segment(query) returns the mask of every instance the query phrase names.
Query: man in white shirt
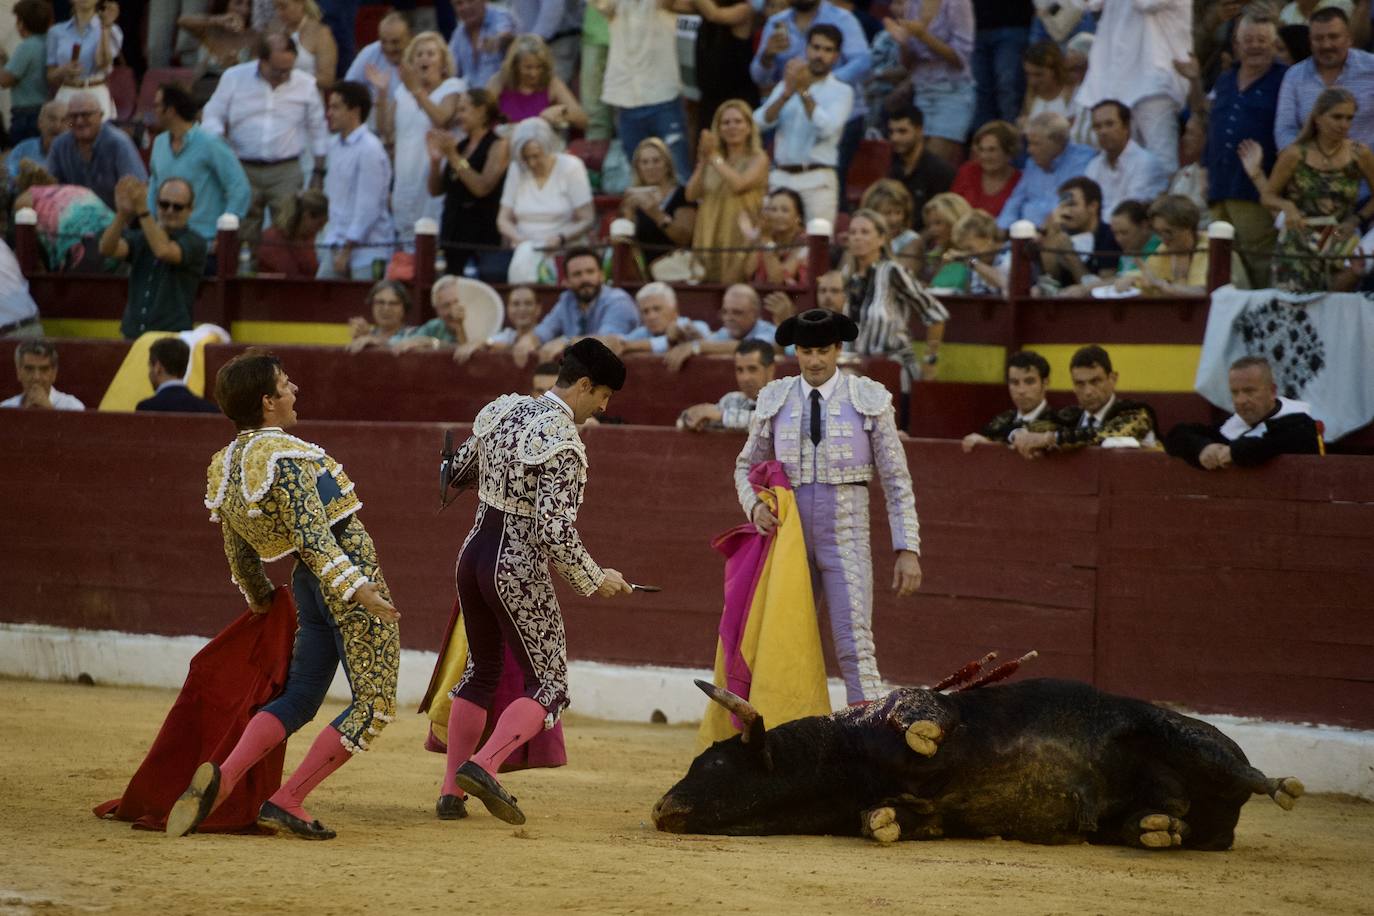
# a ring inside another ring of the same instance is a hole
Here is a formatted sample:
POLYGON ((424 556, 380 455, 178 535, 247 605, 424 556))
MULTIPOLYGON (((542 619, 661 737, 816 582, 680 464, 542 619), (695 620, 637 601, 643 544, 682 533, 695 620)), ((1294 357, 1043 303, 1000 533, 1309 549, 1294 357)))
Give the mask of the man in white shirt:
POLYGON ((13 337, 41 337, 43 333, 38 307, 30 292, 28 282, 24 276, 17 258, 12 250, 4 240, 0 238, 0 338, 13 337))
POLYGON ((28 339, 19 344, 14 351, 18 380, 23 389, 22 393, 0 402, 0 408, 24 408, 79 411, 86 409, 79 399, 55 389, 54 385, 58 370, 58 353, 54 342, 42 339, 28 339))
POLYGON ((1156 155, 1171 175, 1178 167, 1179 114, 1187 98, 1188 83, 1174 67, 1174 62, 1186 60, 1193 49, 1192 0, 1115 0, 1088 4, 1102 9, 1089 59, 1089 67, 1074 102, 1087 110, 1108 99, 1118 100, 1132 109, 1135 135, 1144 147, 1156 155))
POLYGON ((328 137, 320 95, 314 77, 294 68, 297 53, 294 41, 282 32, 268 32, 259 40, 257 61, 237 65, 226 70, 202 113, 202 128, 208 133, 224 138, 242 163, 253 193, 252 203, 240 228, 241 237, 252 244, 260 235, 264 209, 270 207, 273 223, 283 229, 295 196, 304 186, 299 159, 307 150, 316 160, 310 186, 318 188, 323 180, 328 137))
POLYGON ((756 123, 764 130, 776 128, 774 144, 774 167, 769 176, 771 188, 790 188, 802 196, 805 212, 809 218, 823 218, 833 223, 838 207, 838 145, 855 98, 852 88, 835 77, 832 71, 840 56, 843 38, 839 28, 829 24, 817 24, 808 31, 805 58, 794 58, 785 64, 783 77, 754 115, 756 123))
POLYGON ((691 175, 692 169, 688 155, 687 128, 681 93, 677 55, 676 18, 673 0, 591 0, 592 5, 609 20, 610 44, 601 97, 604 102, 617 108, 616 127, 627 161, 632 160, 635 149, 645 138, 658 137, 669 147, 678 176, 691 175))
POLYGON ((388 80, 386 92, 393 103, 399 90, 405 87, 399 71, 404 52, 412 37, 410 27, 403 14, 393 11, 383 17, 378 24, 378 40, 367 45, 359 51, 345 74, 345 80, 363 83, 371 89, 374 106, 367 125, 371 129, 376 130, 376 106, 378 91, 372 79, 384 77, 388 80))
POLYGON ((380 279, 394 248, 396 237, 389 201, 392 174, 390 162, 383 144, 365 125, 371 106, 369 87, 361 83, 342 80, 331 89, 327 113, 330 129, 336 134, 328 148, 325 192, 329 202, 329 220, 320 236, 318 277, 340 279, 380 279))
POLYGON ((1101 152, 1089 162, 1084 175, 1097 183, 1102 192, 1102 213, 1112 213, 1118 204, 1126 200, 1136 200, 1148 203, 1167 190, 1170 175, 1158 157, 1131 139, 1131 110, 1117 100, 1106 100, 1093 107, 1091 114, 1092 126, 1101 152))

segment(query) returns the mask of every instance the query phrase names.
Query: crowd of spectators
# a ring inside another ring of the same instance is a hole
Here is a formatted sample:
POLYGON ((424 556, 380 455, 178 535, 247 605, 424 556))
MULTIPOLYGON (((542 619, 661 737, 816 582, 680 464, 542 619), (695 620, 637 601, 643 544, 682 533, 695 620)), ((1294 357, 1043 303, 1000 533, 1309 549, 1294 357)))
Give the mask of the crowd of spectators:
MULTIPOLYGON (((1371 0, 1112 0, 1089 0, 1078 17, 1026 0, 585 0, 438 0, 433 30, 413 11, 387 13, 373 43, 356 50, 338 4, 308 0, 118 3, 107 0, 19 0, 12 7, 20 42, 0 69, 11 107, 3 183, 12 205, 37 210, 42 253, 49 269, 127 270, 131 279, 123 333, 186 329, 200 276, 211 271, 218 217, 240 218, 241 271, 376 281, 350 347, 451 348, 460 363, 482 349, 508 349, 517 361, 547 360, 579 336, 597 335, 622 352, 658 354, 675 370, 699 354, 736 354, 741 341, 765 340, 794 307, 790 291, 814 285, 820 305, 845 310, 861 325, 855 353, 899 360, 907 380, 936 377, 946 312, 940 293, 1003 294, 1008 286, 1007 232, 1020 220, 1036 227, 1033 267, 1037 295, 1197 296, 1207 289, 1206 223, 1221 218, 1236 226, 1236 283, 1310 290, 1371 287, 1374 162, 1374 55, 1369 52, 1371 0), (109 79, 120 60, 186 67, 193 75, 154 86, 149 142, 140 152, 141 127, 117 121, 109 79), (420 218, 438 222, 441 257, 433 321, 407 328, 405 270, 420 218), (642 287, 636 299, 607 283, 596 191, 616 190, 616 214, 631 223, 642 287), (513 285, 505 329, 469 341, 457 275, 513 285), (717 282, 725 287, 718 329, 679 315, 671 281, 717 282), (813 219, 843 228, 835 237, 836 273, 813 278, 805 240, 813 219), (678 60, 678 16, 699 16, 693 65, 678 60), (565 292, 543 318, 526 283, 561 283, 565 292), (887 175, 859 160, 886 148, 887 175), (682 72, 692 71, 701 99, 688 103, 682 72)), ((685 425, 717 422, 702 408, 685 425)))

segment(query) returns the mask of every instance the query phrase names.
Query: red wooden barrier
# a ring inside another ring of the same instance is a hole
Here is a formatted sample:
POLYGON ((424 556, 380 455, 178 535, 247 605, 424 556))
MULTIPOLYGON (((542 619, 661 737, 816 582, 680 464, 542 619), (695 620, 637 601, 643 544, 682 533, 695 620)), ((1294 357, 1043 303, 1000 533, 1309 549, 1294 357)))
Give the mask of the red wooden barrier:
MULTIPOLYGON (((924 585, 917 599, 898 603, 889 590, 892 559, 882 511, 875 512, 876 636, 881 670, 891 682, 928 682, 992 648, 1013 655, 1034 647, 1043 653, 1028 674, 1078 677, 1118 691, 1199 709, 1374 728, 1374 587, 1366 571, 1374 540, 1374 463, 1354 457, 1287 457, 1262 470, 1208 474, 1156 454, 1092 450, 1032 463, 996 448, 963 455, 955 442, 911 441, 906 446, 922 520, 924 585)), ((212 634, 237 613, 240 597, 227 580, 219 532, 203 509, 205 465, 233 433, 222 418, 0 412, 0 505, 0 580, 7 585, 0 620, 167 634, 212 634)), ((591 476, 579 527, 594 558, 665 588, 661 594, 614 601, 575 598, 560 586, 573 659, 709 667, 720 606, 721 559, 707 547, 710 536, 743 520, 729 480, 740 437, 603 425, 585 432, 591 476)), ((403 620, 403 646, 434 650, 451 606, 453 559, 470 525, 475 497, 468 495, 436 516, 435 463, 443 428, 436 424, 304 423, 296 432, 329 448, 355 479, 403 620)), ((285 562, 269 572, 283 582, 285 562)))

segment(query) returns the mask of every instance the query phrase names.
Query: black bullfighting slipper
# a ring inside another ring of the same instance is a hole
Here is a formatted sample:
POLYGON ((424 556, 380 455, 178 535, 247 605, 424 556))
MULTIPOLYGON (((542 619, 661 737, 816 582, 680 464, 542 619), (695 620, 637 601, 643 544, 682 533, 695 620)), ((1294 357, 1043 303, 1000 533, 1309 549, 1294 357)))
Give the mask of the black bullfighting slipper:
POLYGON ((210 813, 217 798, 221 782, 220 768, 214 762, 204 762, 197 768, 189 785, 173 805, 167 817, 166 832, 167 836, 180 837, 195 831, 210 813))
POLYGON ((316 840, 328 840, 336 837, 336 832, 324 826, 317 820, 308 822, 291 814, 270 801, 266 801, 260 808, 257 819, 258 826, 276 833, 284 830, 303 839, 316 840))
POLYGON ((512 796, 489 774, 482 767, 471 761, 467 761, 458 768, 455 775, 455 781, 465 792, 481 801, 492 815, 510 824, 519 825, 526 823, 526 817, 517 805, 517 800, 512 796))
POLYGON ((444 794, 439 797, 436 806, 436 816, 442 820, 456 820, 466 818, 468 815, 464 801, 461 797, 456 795, 444 794))

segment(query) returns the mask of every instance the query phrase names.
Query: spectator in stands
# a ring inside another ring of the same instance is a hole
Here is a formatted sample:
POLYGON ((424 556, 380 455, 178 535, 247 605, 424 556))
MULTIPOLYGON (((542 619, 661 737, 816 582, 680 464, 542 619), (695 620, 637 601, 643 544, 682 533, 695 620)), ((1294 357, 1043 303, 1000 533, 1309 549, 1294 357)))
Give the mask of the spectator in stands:
POLYGON ((1310 291, 1327 289, 1340 262, 1311 259, 1310 255, 1343 254, 1350 236, 1357 235, 1362 224, 1374 217, 1374 200, 1367 200, 1358 208, 1361 180, 1374 185, 1374 151, 1351 136, 1358 109, 1355 97, 1345 88, 1331 88, 1320 94, 1297 141, 1282 151, 1269 178, 1262 183, 1262 202, 1272 211, 1284 213, 1285 221, 1274 265, 1275 285, 1288 290, 1310 291))
POLYGON ((735 352, 739 342, 748 339, 760 340, 772 345, 777 328, 762 317, 762 303, 756 291, 746 284, 734 284, 725 290, 720 313, 722 325, 704 340, 695 340, 676 344, 667 354, 666 360, 669 370, 679 371, 691 357, 698 355, 723 355, 735 352))
POLYGON ((66 107, 63 102, 52 100, 42 105, 38 118, 38 135, 29 138, 17 143, 6 158, 6 169, 10 186, 15 186, 23 162, 27 159, 45 170, 49 170, 49 157, 53 143, 65 128, 66 107))
MULTIPOLYGON (((853 101, 843 124, 843 131, 837 138, 837 159, 829 163, 831 167, 838 167, 837 199, 843 195, 845 174, 861 137, 866 112, 861 93, 873 67, 869 44, 857 19, 852 12, 826 0, 790 0, 788 7, 768 17, 761 33, 756 53, 750 65, 750 75, 764 97, 785 81, 787 68, 793 59, 806 57, 811 31, 817 25, 829 25, 839 30, 840 38, 834 41, 840 55, 832 64, 833 76, 853 90, 853 101)), ((810 218, 825 215, 808 204, 807 211, 810 218)), ((778 148, 774 146, 774 156, 778 157, 778 148)))
POLYGON ((101 122, 101 108, 98 99, 92 94, 79 92, 67 96, 67 132, 54 139, 48 158, 52 174, 63 184, 79 185, 90 188, 109 206, 114 207, 116 185, 123 177, 130 176, 146 181, 148 175, 137 149, 128 135, 111 124, 101 122))
POLYGON ((809 252, 807 243, 804 206, 798 193, 789 188, 776 188, 765 198, 761 222, 756 226, 747 214, 741 213, 741 228, 749 244, 762 246, 756 254, 751 281, 757 285, 805 286, 808 281, 809 252))
MULTIPOLYGON (((918 233, 924 229, 923 212, 926 203, 936 195, 949 191, 956 173, 948 158, 927 148, 922 109, 913 105, 899 109, 890 115, 887 124, 887 131, 893 154, 888 177, 901 181, 912 198, 913 228, 918 233)), ((888 228, 896 229, 891 223, 888 228)))
POLYGON ((610 338, 609 344, 617 354, 645 353, 664 354, 681 343, 705 339, 712 333, 707 323, 680 315, 675 291, 670 285, 660 282, 652 282, 643 286, 635 296, 640 324, 627 334, 610 338))
POLYGON ((20 0, 13 7, 17 33, 21 39, 12 57, 0 49, 0 89, 10 89, 10 143, 17 145, 40 135, 40 111, 48 97, 48 85, 46 65, 46 35, 52 23, 52 7, 44 0, 20 0))
POLYGON ((1309 28, 1305 21, 1302 25, 1288 26, 1281 26, 1278 30, 1278 46, 1277 61, 1288 67, 1311 57, 1311 50, 1309 28))
POLYGON ((970 146, 971 152, 970 159, 958 168, 950 190, 962 197, 976 210, 982 210, 995 217, 999 215, 1021 177, 1021 171, 1014 166, 1013 162, 1019 151, 1019 137, 1014 127, 1006 121, 996 120, 985 123, 974 133, 970 146))
POLYGON ((1177 169, 1178 117, 1187 97, 1187 82, 1175 69, 1174 62, 1186 59, 1193 47, 1192 22, 1193 0, 1154 0, 1150 3, 1116 2, 1105 5, 1098 25, 1085 78, 1076 95, 1076 103, 1089 111, 1105 100, 1117 100, 1131 109, 1135 133, 1143 146, 1158 158, 1169 175, 1177 169))
POLYGON ((512 0, 511 9, 515 17, 519 33, 536 36, 546 45, 551 53, 555 76, 565 84, 570 83, 577 66, 583 15, 583 3, 566 0, 512 0))
POLYGON ((927 116, 926 135, 931 151, 949 163, 951 171, 963 159, 963 148, 976 115, 977 92, 970 65, 975 43, 975 23, 972 3, 968 0, 943 0, 933 3, 922 0, 907 0, 903 19, 885 19, 884 26, 896 37, 903 40, 908 60, 912 60, 910 80, 913 88, 913 103, 927 116))
POLYGON ((1026 50, 1034 14, 1034 6, 1031 0, 973 0, 976 30, 971 66, 972 75, 977 86, 977 102, 973 124, 978 127, 994 120, 1014 121, 1020 110, 1026 81, 1021 70, 1022 55, 1026 50))
POLYGON ((1103 443, 1107 439, 1134 439, 1142 448, 1156 445, 1156 423, 1154 410, 1145 403, 1119 398, 1116 394, 1117 376, 1107 352, 1101 346, 1091 345, 1078 349, 1071 358, 1070 372, 1077 405, 1058 410, 1050 420, 1042 418, 1025 429, 1013 432, 1010 440, 1021 456, 1032 459, 1054 451, 1068 451, 1103 443))
POLYGON ((508 46, 516 34, 516 25, 513 15, 506 9, 489 4, 486 0, 451 0, 458 22, 450 38, 449 46, 456 63, 458 75, 464 79, 469 87, 484 87, 499 70, 508 46))
POLYGON ((148 204, 150 198, 146 182, 128 175, 116 185, 116 215, 101 237, 98 249, 104 257, 130 261, 128 302, 121 324, 121 334, 130 341, 149 331, 180 331, 192 328, 192 309, 204 270, 208 251, 207 242, 187 225, 194 206, 194 191, 187 179, 169 178, 160 185, 154 198, 158 216, 154 218, 148 204))
POLYGON ((45 263, 50 271, 60 271, 77 268, 99 271, 105 268, 98 254, 98 239, 114 217, 113 209, 107 205, 90 189, 76 185, 61 184, 48 172, 31 162, 25 161, 21 167, 16 187, 20 194, 14 199, 13 209, 33 208, 37 214, 37 231, 45 263))
POLYGON ((37 305, 29 291, 29 285, 21 270, 15 252, 0 238, 0 338, 42 337, 43 330, 37 305))
POLYGON ((637 309, 629 294, 617 288, 605 285, 600 259, 593 249, 583 247, 568 251, 564 258, 567 287, 550 311, 534 329, 521 337, 514 346, 512 354, 518 366, 523 366, 531 353, 538 349, 541 360, 553 359, 566 347, 587 336, 625 336, 639 324, 637 309))
POLYGON ((464 81, 455 77, 452 55, 438 32, 426 31, 414 37, 404 53, 399 73, 405 89, 393 98, 378 85, 378 97, 382 108, 377 117, 379 136, 391 140, 394 176, 390 205, 400 244, 405 251, 414 251, 414 223, 422 217, 438 220, 442 214, 442 200, 429 189, 430 168, 427 135, 430 130, 447 131, 454 120, 459 98, 467 88, 464 81))
POLYGON ((543 117, 556 131, 566 131, 571 128, 582 131, 587 127, 587 115, 565 82, 555 73, 555 59, 549 47, 538 35, 522 34, 511 43, 500 70, 488 83, 486 88, 497 98, 500 109, 506 120, 514 123, 532 117, 543 117))
POLYGON ((391 184, 391 166, 383 144, 365 125, 371 104, 371 97, 367 86, 343 80, 331 89, 327 111, 330 127, 335 134, 328 149, 325 193, 329 199, 330 217, 319 239, 319 278, 358 279, 380 276, 392 254, 397 233, 388 206, 388 190, 391 184))
POLYGON ((794 58, 787 63, 783 78, 754 113, 755 122, 764 130, 776 130, 774 142, 774 168, 769 177, 769 187, 789 187, 801 195, 807 216, 834 222, 839 203, 838 144, 853 106, 854 90, 832 72, 839 58, 842 36, 837 26, 819 23, 809 30, 805 58, 794 58))
POLYGON ((1161 243, 1159 236, 1155 234, 1146 202, 1127 200, 1118 204, 1109 217, 1109 226, 1122 254, 1117 263, 1117 276, 1121 276, 1138 273, 1144 260, 1155 253, 1161 243))
MULTIPOLYGON (((816 288, 816 307, 838 312, 844 312, 847 304, 847 296, 844 277, 840 270, 831 270, 823 274, 817 279, 816 288)), ((775 323, 780 323, 780 319, 775 319, 775 323)))
POLYGON ((864 117, 865 134, 870 137, 880 135, 887 117, 886 109, 891 100, 902 98, 897 94, 900 86, 904 94, 909 94, 905 81, 909 71, 903 60, 902 42, 886 29, 880 28, 871 45, 872 74, 863 87, 862 98, 866 113, 864 117))
POLYGON ((979 444, 1009 445, 1013 433, 1043 419, 1049 419, 1054 415, 1047 398, 1051 366, 1044 357, 1034 351, 1022 350, 1013 355, 1007 362, 1006 374, 1007 388, 1014 407, 997 415, 978 432, 965 436, 962 441, 962 450, 968 454, 979 444))
MULTIPOLYGON (((163 69, 172 66, 173 58, 179 56, 183 60, 188 60, 195 49, 198 36, 190 30, 183 20, 199 21, 211 18, 218 10, 206 15, 207 10, 212 10, 212 4, 204 0, 148 0, 146 7, 146 33, 143 47, 148 68, 163 69)), ((251 10, 251 3, 246 0, 242 0, 244 6, 251 10)))
POLYGON ((923 245, 920 234, 912 227, 918 217, 910 193, 902 182, 892 178, 885 178, 873 183, 860 200, 860 209, 872 209, 881 214, 892 237, 889 241, 889 248, 896 259, 909 270, 918 272, 923 254, 923 245))
POLYGON ((1040 258, 1041 275, 1036 286, 1043 295, 1056 295, 1062 290, 1069 294, 1081 294, 1083 286, 1098 285, 1097 281, 1114 276, 1120 252, 1110 228, 1101 218, 1103 201, 1100 189, 1092 179, 1080 177, 1070 179, 1060 186, 1060 203, 1041 229, 1040 258))
POLYGON ((509 324, 484 341, 470 341, 456 347, 454 356, 455 362, 462 364, 467 362, 474 353, 486 349, 497 351, 509 351, 519 339, 533 331, 540 319, 541 309, 534 290, 527 286, 516 286, 509 291, 506 307, 506 317, 509 324))
POLYGON ((901 362, 909 379, 934 379, 937 373, 939 351, 948 314, 943 305, 891 257, 886 247, 887 229, 882 217, 874 211, 860 209, 851 217, 847 241, 847 315, 856 321, 860 331, 852 350, 862 356, 886 356, 901 362), (925 353, 919 366, 911 344, 910 325, 918 317, 926 327, 925 353))
POLYGON ((583 15, 579 78, 579 93, 581 104, 588 115, 587 140, 602 143, 608 141, 612 135, 612 118, 610 106, 604 102, 601 96, 609 50, 609 25, 605 17, 590 3, 586 3, 583 15))
POLYGON ((1167 453, 1196 467, 1207 470, 1259 466, 1282 454, 1321 454, 1323 450, 1318 426, 1305 402, 1279 397, 1270 365, 1264 357, 1246 356, 1231 363, 1228 378, 1235 413, 1219 425, 1177 424, 1164 439, 1167 453))
POLYGON ((744 339, 735 346, 734 365, 737 390, 728 393, 716 402, 693 405, 683 410, 677 422, 678 428, 696 432, 723 430, 747 430, 754 412, 759 391, 775 378, 775 346, 759 339, 744 339))
POLYGON ((685 187, 686 200, 698 205, 691 246, 699 250, 706 280, 718 282, 734 282, 747 276, 751 266, 750 251, 718 252, 704 249, 743 247, 748 244, 739 224, 741 215, 752 216, 759 211, 769 177, 769 157, 763 150, 760 131, 746 102, 733 98, 719 105, 710 130, 701 133, 697 148, 697 164, 685 187))
POLYGON ((602 91, 603 100, 616 109, 616 128, 626 160, 631 159, 640 142, 647 137, 659 137, 669 147, 678 174, 687 174, 691 166, 688 147, 687 124, 676 63, 677 16, 664 0, 590 0, 609 21, 610 44, 602 91))
POLYGON ((640 142, 631 161, 633 183, 622 198, 620 216, 635 221, 635 240, 644 247, 643 260, 648 263, 664 255, 671 249, 690 247, 697 217, 697 206, 687 200, 686 189, 679 181, 668 146, 660 138, 650 137, 640 142))
POLYGON ((460 276, 469 262, 476 262, 479 277, 488 282, 504 282, 507 259, 498 250, 502 243, 498 220, 507 171, 510 164, 510 142, 494 132, 502 118, 493 96, 484 89, 473 89, 457 97, 456 123, 465 136, 460 142, 449 130, 429 130, 426 139, 429 158, 428 191, 443 196, 439 243, 444 253, 446 271, 460 276))
POLYGON ((374 106, 369 125, 375 131, 378 112, 377 102, 383 90, 378 87, 385 86, 385 93, 394 104, 398 93, 406 89, 400 74, 401 63, 412 38, 410 26, 404 15, 393 10, 383 17, 378 24, 378 39, 362 48, 347 69, 344 79, 369 85, 372 89, 374 106))
MULTIPOLYGON (((216 0, 210 6, 209 15, 193 14, 180 16, 176 24, 185 33, 194 37, 200 43, 195 55, 196 82, 192 92, 199 101, 203 101, 212 94, 225 70, 233 66, 250 61, 260 35, 254 27, 251 3, 247 0, 216 0)), ((183 59, 189 62, 191 54, 183 54, 183 59)))
POLYGON ((700 98, 697 108, 697 124, 713 123, 716 110, 727 100, 740 98, 752 109, 760 103, 759 91, 750 74, 750 64, 754 53, 753 36, 755 5, 747 0, 693 0, 692 7, 702 20, 696 34, 695 51, 695 72, 700 98))
POLYGON ((443 275, 435 281, 431 289, 431 305, 437 316, 414 328, 405 328, 393 336, 389 346, 396 353, 439 349, 445 345, 459 347, 469 343, 464 324, 466 311, 462 302, 459 278, 452 275, 443 275))
POLYGON ((220 413, 216 404, 192 393, 184 380, 190 360, 190 349, 187 343, 178 336, 170 336, 153 341, 149 349, 148 379, 154 390, 154 395, 140 401, 136 406, 136 411, 194 413, 220 413))
POLYGON ((1069 178, 1081 176, 1094 155, 1092 148, 1069 142, 1069 121, 1058 112, 1043 112, 1029 119, 1026 131, 1029 158, 1023 173, 998 217, 998 226, 1005 231, 1016 221, 1024 219, 1042 226, 1058 204, 1060 186, 1069 178))
POLYGON ((1156 156, 1131 138, 1131 112, 1127 106, 1113 99, 1098 102, 1091 110, 1092 125, 1100 152, 1087 164, 1084 174, 1101 188, 1103 210, 1110 212, 1123 200, 1151 200, 1165 191, 1170 179, 1170 173, 1156 156))
POLYGON ((1015 123, 1023 130, 1027 128, 1031 119, 1042 112, 1055 112, 1065 117, 1072 126, 1080 112, 1073 100, 1076 86, 1069 77, 1064 53, 1054 41, 1046 39, 1038 42, 1025 50, 1021 66, 1027 89, 1015 123))
POLYGON ((318 274, 319 264, 316 248, 316 237, 328 222, 329 200, 321 190, 307 189, 297 194, 283 228, 272 226, 264 233, 256 251, 258 273, 264 275, 278 275, 289 278, 313 278, 318 274))
MULTIPOLYGON (((1208 198, 1213 218, 1229 222, 1236 228, 1235 243, 1246 276, 1234 278, 1250 288, 1264 288, 1270 281, 1270 253, 1277 240, 1272 214, 1260 204, 1258 189, 1236 165, 1240 144, 1247 139, 1258 143, 1262 150, 1262 167, 1267 175, 1275 160, 1274 128, 1280 90, 1287 68, 1275 60, 1276 32, 1272 18, 1248 10, 1237 25, 1235 42, 1240 64, 1221 73, 1211 92, 1209 128, 1202 160, 1208 173, 1208 198)), ((1205 106, 1207 98, 1197 84, 1189 99, 1195 111, 1205 106)))
POLYGON ((984 211, 974 210, 961 219, 952 230, 952 254, 959 255, 958 260, 951 260, 932 281, 931 286, 937 289, 951 287, 962 293, 977 295, 1002 295, 1008 286, 1010 259, 1009 251, 1005 251, 995 219, 984 211))
MULTIPOLYGON (((209 243, 215 239, 217 218, 228 212, 241 219, 246 216, 252 196, 245 172, 234 153, 222 139, 205 132, 196 124, 197 106, 188 90, 172 83, 164 83, 155 93, 153 110, 161 133, 154 139, 150 162, 150 186, 160 188, 167 179, 175 177, 185 179, 193 187, 195 206, 189 222, 190 227, 209 243)), ((148 207, 153 208, 157 202, 150 197, 148 207)))
POLYGON ((332 88, 337 77, 338 59, 338 47, 334 36, 328 26, 322 21, 323 17, 316 0, 274 0, 277 24, 294 40, 298 51, 294 67, 312 77, 322 93, 332 88))
POLYGON ((919 260, 920 268, 915 276, 922 282, 934 282, 934 278, 944 264, 946 257, 953 245, 953 228, 973 210, 963 198, 950 191, 936 196, 926 203, 924 210, 925 229, 920 240, 919 260))
POLYGON ((258 44, 258 60, 228 68, 202 112, 202 126, 207 133, 224 138, 241 161, 253 193, 253 201, 241 226, 241 235, 250 245, 260 238, 264 210, 270 208, 274 225, 283 227, 296 194, 303 188, 300 159, 307 150, 315 157, 311 187, 322 187, 329 140, 320 93, 313 79, 294 68, 297 55, 295 42, 287 35, 277 31, 265 33, 258 44))
POLYGON ((548 123, 540 118, 531 118, 517 125, 510 139, 513 168, 507 177, 502 192, 497 224, 503 238, 513 247, 526 241, 548 250, 582 244, 596 224, 590 183, 585 165, 577 157, 561 152, 562 144, 548 123))
POLYGON ((1201 296, 1206 294, 1209 263, 1208 240, 1198 229, 1200 210, 1190 199, 1179 195, 1163 195, 1149 206, 1150 224, 1160 240, 1159 250, 1148 256, 1134 273, 1117 278, 1116 287, 1121 290, 1134 287, 1151 296, 1201 296))
POLYGON ((405 330, 405 318, 410 306, 410 297, 405 285, 395 280, 383 279, 375 283, 370 289, 365 303, 371 315, 371 321, 361 316, 350 318, 348 323, 352 339, 345 349, 352 354, 374 346, 387 346, 400 339, 399 335, 405 330))
POLYGON ((0 408, 23 408, 80 411, 86 408, 78 398, 55 389, 55 382, 58 372, 58 351, 54 342, 42 339, 23 340, 15 349, 14 354, 17 376, 23 392, 0 402, 0 408))
MULTIPOLYGON (((1323 7, 1313 13, 1309 21, 1312 56, 1290 68, 1284 76, 1280 90, 1274 129, 1277 148, 1284 149, 1295 143, 1322 94, 1330 88, 1344 88, 1361 101, 1374 100, 1374 53, 1353 48, 1349 17, 1338 7, 1323 7)), ((1374 146, 1374 103, 1362 105, 1349 129, 1349 136, 1367 147, 1374 146)))
POLYGON ((1205 110, 1190 111, 1182 132, 1179 146, 1180 168, 1169 180, 1164 193, 1187 197, 1196 204, 1200 212, 1199 228, 1205 229, 1211 221, 1208 209, 1208 172, 1201 159, 1206 142, 1208 114, 1205 110))
POLYGON ((106 81, 122 48, 124 31, 115 23, 119 13, 119 4, 98 0, 71 0, 72 18, 52 26, 46 34, 47 83, 56 90, 56 98, 67 102, 70 112, 72 97, 79 92, 94 99, 101 121, 116 118, 116 110, 106 81))
POLYGON ((560 372, 560 365, 558 361, 551 360, 543 362, 536 366, 531 379, 531 385, 530 396, 536 398, 541 397, 548 391, 555 386, 560 372))

